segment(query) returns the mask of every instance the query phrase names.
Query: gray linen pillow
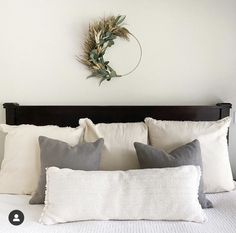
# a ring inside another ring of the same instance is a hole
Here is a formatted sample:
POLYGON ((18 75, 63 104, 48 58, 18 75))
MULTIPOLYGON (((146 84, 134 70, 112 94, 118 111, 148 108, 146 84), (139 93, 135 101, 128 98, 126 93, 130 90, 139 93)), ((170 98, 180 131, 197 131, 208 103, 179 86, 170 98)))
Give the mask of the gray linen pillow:
MULTIPOLYGON (((195 140, 191 142, 176 149, 169 153, 158 149, 151 146, 136 142, 134 144, 140 165, 141 168, 155 168, 176 167, 186 165, 193 165, 202 167, 202 162, 200 144, 198 140, 195 140)), ((201 175, 201 178, 199 188, 199 196, 198 198, 202 208, 212 208, 213 206, 211 202, 206 198, 203 192, 203 180, 201 175)))
POLYGON ((40 136, 39 139, 40 150, 41 164, 41 174, 39 180, 38 186, 35 192, 29 202, 31 204, 43 204, 45 199, 46 174, 46 168, 53 166, 60 168, 69 168, 75 170, 88 170, 86 171, 94 170, 98 170, 100 164, 101 152, 105 141, 101 138, 94 142, 90 143, 78 144, 74 146, 70 146, 70 145, 64 142, 58 140, 52 139, 42 136, 40 136))

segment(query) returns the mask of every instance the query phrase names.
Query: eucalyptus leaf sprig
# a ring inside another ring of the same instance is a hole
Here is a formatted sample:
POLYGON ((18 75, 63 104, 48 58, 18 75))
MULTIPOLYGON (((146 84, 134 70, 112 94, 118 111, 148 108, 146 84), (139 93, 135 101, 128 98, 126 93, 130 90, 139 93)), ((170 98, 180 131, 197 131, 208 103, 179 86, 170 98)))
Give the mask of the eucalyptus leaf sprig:
POLYGON ((114 45, 114 40, 118 37, 122 38, 126 40, 130 40, 129 39, 130 32, 123 25, 126 16, 118 15, 117 17, 111 16, 95 22, 89 26, 88 34, 84 42, 83 47, 83 52, 82 56, 78 59, 81 63, 87 66, 91 73, 87 78, 96 77, 100 79, 99 85, 105 80, 109 81, 115 77, 121 77, 121 75, 117 74, 115 70, 109 65, 109 61, 105 61, 104 56, 107 49, 114 45))

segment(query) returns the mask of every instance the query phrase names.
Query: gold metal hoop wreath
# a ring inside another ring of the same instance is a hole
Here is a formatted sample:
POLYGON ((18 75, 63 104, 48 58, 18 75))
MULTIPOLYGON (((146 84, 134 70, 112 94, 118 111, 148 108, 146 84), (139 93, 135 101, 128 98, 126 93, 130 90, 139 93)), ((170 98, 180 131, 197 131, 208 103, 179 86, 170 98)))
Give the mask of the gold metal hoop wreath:
POLYGON ((141 61, 142 57, 142 49, 141 45, 139 41, 124 25, 125 16, 120 15, 116 17, 112 16, 108 17, 98 21, 95 21, 93 24, 89 25, 89 29, 87 37, 85 39, 83 46, 83 54, 77 59, 88 68, 91 73, 87 78, 95 77, 99 79, 99 85, 105 80, 109 81, 113 78, 126 76, 134 72, 139 65, 141 61), (123 38, 121 39, 129 40, 130 36, 134 38, 138 45, 140 51, 140 55, 137 63, 134 68, 130 71, 124 74, 119 74, 110 66, 110 62, 105 60, 104 56, 108 48, 114 45, 115 41, 114 40, 118 37, 123 38))

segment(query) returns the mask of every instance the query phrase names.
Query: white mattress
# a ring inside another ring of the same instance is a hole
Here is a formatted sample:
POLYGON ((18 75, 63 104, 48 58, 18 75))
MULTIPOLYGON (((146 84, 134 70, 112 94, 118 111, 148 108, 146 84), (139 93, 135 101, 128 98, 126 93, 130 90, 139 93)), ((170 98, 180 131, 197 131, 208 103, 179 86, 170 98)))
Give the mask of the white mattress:
POLYGON ((49 226, 45 226, 38 223, 38 220, 42 211, 43 207, 42 205, 29 205, 28 202, 30 197, 21 195, 0 195, 0 233, 68 233, 159 233, 157 232, 166 233, 236 233, 236 191, 225 193, 206 195, 214 203, 214 208, 205 210, 208 220, 204 224, 175 221, 177 222, 157 221, 90 221, 61 224, 49 226), (22 225, 16 226, 11 225, 8 221, 8 214, 15 209, 19 209, 25 214, 25 220, 22 225))

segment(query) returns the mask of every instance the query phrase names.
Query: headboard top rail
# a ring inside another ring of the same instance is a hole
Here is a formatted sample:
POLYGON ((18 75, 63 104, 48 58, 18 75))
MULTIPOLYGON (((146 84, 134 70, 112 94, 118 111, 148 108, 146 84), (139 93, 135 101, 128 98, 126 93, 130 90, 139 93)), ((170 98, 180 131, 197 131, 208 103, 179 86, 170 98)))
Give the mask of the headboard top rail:
POLYGON ((17 103, 4 103, 3 105, 6 110, 6 123, 12 125, 27 124, 44 125, 48 125, 69 126, 74 127, 78 126, 78 120, 81 118, 90 118, 93 122, 98 123, 102 122, 106 123, 117 122, 132 122, 143 121, 145 117, 150 117, 162 120, 177 120, 182 121, 186 120, 193 121, 213 121, 221 119, 229 115, 232 105, 229 103, 219 103, 215 105, 206 106, 206 105, 201 106, 197 105, 189 106, 136 106, 87 106, 82 105, 78 106, 74 105, 69 106, 55 105, 21 105, 17 103))

